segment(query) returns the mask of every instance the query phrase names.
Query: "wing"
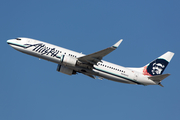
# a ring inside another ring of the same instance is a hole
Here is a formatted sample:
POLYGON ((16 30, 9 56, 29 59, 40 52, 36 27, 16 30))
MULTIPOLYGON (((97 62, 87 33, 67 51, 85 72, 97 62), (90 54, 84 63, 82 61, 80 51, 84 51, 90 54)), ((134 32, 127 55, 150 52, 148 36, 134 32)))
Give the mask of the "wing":
POLYGON ((101 62, 102 58, 114 50, 119 46, 122 41, 122 39, 120 40, 115 44, 112 46, 100 51, 87 55, 83 56, 77 59, 80 61, 84 63, 88 63, 94 65, 95 65, 99 62, 101 62))

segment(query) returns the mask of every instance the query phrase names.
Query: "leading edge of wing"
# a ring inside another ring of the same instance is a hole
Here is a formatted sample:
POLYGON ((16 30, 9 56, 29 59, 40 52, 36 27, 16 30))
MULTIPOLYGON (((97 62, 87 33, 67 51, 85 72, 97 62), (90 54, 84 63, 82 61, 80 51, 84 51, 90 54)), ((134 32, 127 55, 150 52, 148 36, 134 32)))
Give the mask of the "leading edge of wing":
POLYGON ((108 54, 116 49, 120 44, 123 40, 123 39, 120 40, 112 46, 97 52, 87 55, 83 56, 77 59, 84 63, 94 64, 92 65, 96 64, 95 65, 99 62, 101 62, 102 58, 108 54))

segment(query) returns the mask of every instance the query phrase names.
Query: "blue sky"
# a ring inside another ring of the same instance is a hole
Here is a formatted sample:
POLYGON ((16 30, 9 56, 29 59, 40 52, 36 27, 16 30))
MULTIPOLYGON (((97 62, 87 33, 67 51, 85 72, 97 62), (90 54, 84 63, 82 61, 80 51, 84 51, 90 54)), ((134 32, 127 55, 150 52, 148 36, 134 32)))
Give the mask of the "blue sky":
POLYGON ((84 120, 100 119, 107 120, 111 119, 115 120, 124 119, 128 120, 131 119, 145 120, 160 119, 167 120, 171 119, 176 120, 180 120, 180 98, 179 64, 180 58, 179 54, 180 24, 180 4, 179 0, 153 0, 149 1, 139 0, 128 0, 124 1, 116 0, 110 1, 104 0, 78 1, 44 0, 33 0, 29 1, 23 0, 1 0, 0 9, 0 30, 1 60, 0 64, 1 68, 0 91, 0 120, 37 120, 41 119, 46 120, 55 120, 59 119, 66 120, 84 120), (122 38, 124 40, 119 48, 104 58, 104 60, 118 64, 127 67, 141 67, 168 51, 175 52, 175 55, 170 63, 164 73, 170 73, 172 74, 161 83, 166 87, 154 86, 143 86, 124 84, 106 80, 95 80, 81 74, 74 76, 69 76, 56 71, 57 65, 53 63, 20 53, 9 46, 6 42, 6 40, 18 37, 28 37, 40 40, 86 54, 92 53, 108 47, 112 45, 122 38))

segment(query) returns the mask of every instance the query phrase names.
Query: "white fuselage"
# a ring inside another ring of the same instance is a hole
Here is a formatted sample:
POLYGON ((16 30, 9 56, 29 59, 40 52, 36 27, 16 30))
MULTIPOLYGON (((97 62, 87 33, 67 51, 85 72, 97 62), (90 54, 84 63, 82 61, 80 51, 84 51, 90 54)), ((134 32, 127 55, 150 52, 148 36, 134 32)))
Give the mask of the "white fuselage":
MULTIPOLYGON (((88 73, 92 74, 101 78, 103 78, 119 82, 132 84, 149 85, 153 85, 157 84, 157 83, 149 79, 148 78, 146 75, 141 74, 138 72, 131 69, 127 68, 102 60, 102 62, 98 62, 97 65, 93 65, 93 68, 91 69, 87 69, 86 67, 80 66, 66 66, 78 72, 80 72, 83 70, 81 69, 88 71, 88 73)), ((12 39, 7 41, 10 46, 19 51, 36 57, 43 59, 59 64, 61 64, 61 60, 63 55, 65 55, 70 56, 74 58, 78 58, 83 56, 85 55, 71 50, 70 50, 60 47, 44 42, 32 39, 26 38, 20 40, 12 39)))

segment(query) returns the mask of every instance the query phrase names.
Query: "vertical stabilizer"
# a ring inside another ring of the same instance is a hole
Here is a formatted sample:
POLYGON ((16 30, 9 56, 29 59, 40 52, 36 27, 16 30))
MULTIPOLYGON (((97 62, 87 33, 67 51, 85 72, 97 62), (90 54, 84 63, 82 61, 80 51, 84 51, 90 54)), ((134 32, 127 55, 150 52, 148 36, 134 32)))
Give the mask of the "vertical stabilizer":
POLYGON ((167 66, 168 64, 171 60, 174 54, 174 53, 169 51, 167 52, 150 63, 144 67, 143 72, 144 75, 153 76, 157 75, 161 75, 167 66))

